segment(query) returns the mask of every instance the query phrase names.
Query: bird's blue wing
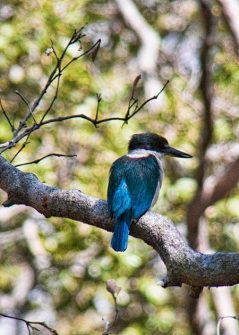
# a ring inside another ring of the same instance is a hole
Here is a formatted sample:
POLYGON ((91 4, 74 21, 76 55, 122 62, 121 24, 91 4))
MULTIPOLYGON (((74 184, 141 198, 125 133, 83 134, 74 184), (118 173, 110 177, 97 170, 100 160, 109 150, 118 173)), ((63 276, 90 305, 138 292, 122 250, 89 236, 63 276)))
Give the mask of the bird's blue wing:
POLYGON ((157 188, 159 181, 161 187, 161 178, 159 165, 156 158, 152 155, 148 155, 150 156, 139 158, 131 158, 132 169, 128 169, 126 180, 131 197, 132 201, 132 211, 134 219, 138 219, 151 207, 157 188))
POLYGON ((110 173, 108 188, 107 195, 108 208, 112 216, 118 217, 130 209, 131 205, 131 201, 130 196, 126 182, 125 178, 124 171, 123 157, 113 163, 110 173))
POLYGON ((118 217, 126 212, 131 214, 131 219, 139 219, 151 206, 160 178, 160 169, 157 160, 152 154, 145 157, 135 158, 131 158, 126 155, 115 161, 112 167, 109 180, 108 193, 108 205, 110 213, 116 217, 118 217))

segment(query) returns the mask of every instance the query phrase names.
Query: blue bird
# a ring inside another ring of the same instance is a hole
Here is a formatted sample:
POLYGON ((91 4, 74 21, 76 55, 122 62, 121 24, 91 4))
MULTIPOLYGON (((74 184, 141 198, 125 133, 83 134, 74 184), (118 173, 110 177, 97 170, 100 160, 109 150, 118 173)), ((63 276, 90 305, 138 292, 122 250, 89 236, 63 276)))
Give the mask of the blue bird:
POLYGON ((127 249, 129 232, 132 221, 137 222, 157 201, 163 178, 162 158, 167 155, 184 158, 191 158, 192 156, 169 146, 168 142, 165 138, 153 133, 142 133, 133 135, 128 146, 128 153, 115 161, 111 167, 107 195, 108 208, 111 215, 114 219, 114 231, 111 243, 112 248, 116 251, 124 252, 127 249))

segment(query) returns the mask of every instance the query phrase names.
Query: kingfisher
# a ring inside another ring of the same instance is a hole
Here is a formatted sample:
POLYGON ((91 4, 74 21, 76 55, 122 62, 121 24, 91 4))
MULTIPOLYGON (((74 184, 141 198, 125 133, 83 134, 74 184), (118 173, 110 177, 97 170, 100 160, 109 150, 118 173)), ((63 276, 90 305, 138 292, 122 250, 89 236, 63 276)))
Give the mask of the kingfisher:
POLYGON ((112 248, 118 252, 122 252, 127 249, 128 241, 128 237, 130 230, 131 223, 136 222, 156 203, 163 180, 163 173, 162 158, 166 155, 182 158, 191 158, 191 155, 169 146, 167 139, 154 133, 147 132, 147 133, 134 134, 131 138, 128 147, 128 153, 115 161, 111 166, 107 194, 107 201, 109 213, 114 220, 114 231, 111 242, 112 248))

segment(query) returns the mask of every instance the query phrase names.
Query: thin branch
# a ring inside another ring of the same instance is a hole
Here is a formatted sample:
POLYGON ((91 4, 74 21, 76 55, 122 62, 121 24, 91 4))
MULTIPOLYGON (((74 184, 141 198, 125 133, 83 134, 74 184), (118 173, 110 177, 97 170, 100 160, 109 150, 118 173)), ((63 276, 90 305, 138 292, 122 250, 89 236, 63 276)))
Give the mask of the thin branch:
POLYGON ((22 322, 25 323, 26 326, 28 330, 29 335, 31 335, 31 331, 38 331, 40 330, 33 325, 36 325, 41 326, 47 330, 53 335, 59 335, 57 331, 54 329, 50 327, 44 322, 29 321, 22 318, 11 316, 1 313, 0 312, 0 316, 6 318, 17 320, 22 322))
POLYGON ((135 109, 138 107, 138 103, 137 105, 138 99, 135 98, 135 90, 139 81, 140 81, 141 77, 141 75, 138 75, 135 79, 132 86, 131 96, 130 97, 127 110, 125 115, 125 119, 127 120, 130 114, 130 112, 133 106, 136 104, 135 109))
POLYGON ((52 53, 53 53, 55 57, 57 62, 59 62, 59 58, 55 49, 53 40, 51 40, 51 47, 52 53))
POLYGON ((26 139, 20 148, 13 157, 10 161, 11 164, 15 159, 26 146, 26 145, 30 143, 29 141, 28 143, 29 136, 30 138, 31 133, 29 133, 26 139))
POLYGON ((3 106, 2 101, 0 98, 0 103, 1 109, 3 114, 7 120, 8 124, 9 124, 12 131, 13 133, 15 129, 13 125, 10 120, 10 119, 7 114, 3 106))
MULTIPOLYGON (((84 27, 80 29, 75 31, 72 35, 70 39, 62 52, 60 56, 58 56, 55 50, 54 45, 52 40, 51 43, 51 51, 54 55, 56 59, 56 64, 51 73, 47 81, 38 98, 33 102, 32 107, 27 100, 22 94, 17 91, 16 92, 20 97, 26 105, 28 109, 28 113, 21 119, 17 128, 14 128, 6 114, 1 103, 1 106, 3 113, 7 119, 10 126, 13 132, 13 138, 8 142, 1 144, 0 147, 4 149, 0 153, 15 146, 22 138, 26 137, 29 133, 34 131, 38 129, 43 125, 43 121, 52 108, 53 105, 57 98, 59 89, 60 79, 62 72, 73 62, 82 57, 93 53, 94 60, 97 54, 100 44, 100 39, 92 46, 78 56, 73 58, 67 63, 62 68, 62 63, 64 59, 69 47, 73 44, 80 41, 85 35, 81 33, 84 27), (41 121, 41 125, 38 125, 35 120, 33 115, 49 88, 57 78, 57 84, 55 94, 52 99, 49 106, 43 115, 41 121), (27 122, 31 116, 33 117, 35 124, 32 126, 26 128, 27 122)), ((50 54, 48 51, 48 55, 50 54)))
POLYGON ((75 57, 70 60, 62 69, 63 72, 67 67, 80 58, 84 57, 83 56, 92 54, 95 50, 95 49, 98 50, 100 46, 101 40, 101 39, 97 40, 93 45, 94 46, 92 46, 84 52, 78 56, 75 57))
POLYGON ((98 54, 100 48, 101 40, 100 38, 97 42, 97 43, 94 49, 92 50, 91 55, 92 61, 94 62, 98 54))
POLYGON ((15 92, 21 99, 26 105, 28 109, 29 113, 33 119, 35 124, 36 123, 37 123, 34 117, 30 104, 24 96, 17 90, 15 90, 15 92))
MULTIPOLYGON (((15 130, 7 117, 8 121, 13 131, 13 138, 8 142, 0 144, 0 154, 14 146, 25 137, 29 137, 31 133, 37 130, 43 126, 51 123, 60 122, 75 118, 82 118, 92 123, 96 128, 99 124, 111 121, 121 121, 125 124, 144 107, 149 102, 158 98, 158 97, 165 88, 169 82, 168 80, 158 94, 146 100, 139 106, 138 101, 134 96, 135 88, 141 76, 137 77, 134 82, 128 107, 124 117, 113 117, 101 119, 99 121, 99 109, 101 100, 101 96, 97 94, 97 108, 95 118, 91 118, 83 114, 72 115, 60 117, 57 117, 46 120, 45 119, 51 110, 58 96, 61 74, 70 64, 86 55, 92 55, 92 60, 94 61, 98 53, 101 41, 100 39, 89 48, 78 56, 73 58, 63 66, 62 63, 69 47, 78 41, 86 35, 82 34, 83 26, 82 28, 74 32, 71 37, 60 56, 57 55, 54 46, 53 41, 51 41, 51 51, 47 52, 53 53, 56 59, 56 64, 39 96, 31 106, 25 97, 17 91, 16 92, 26 105, 28 109, 28 113, 20 121, 18 126, 15 130), (57 83, 54 96, 52 98, 48 107, 41 118, 40 122, 37 123, 33 115, 41 101, 47 92, 49 88, 57 78, 57 83), (29 117, 33 117, 34 123, 33 125, 26 127, 29 117)), ((14 159, 23 150, 27 143, 27 140, 13 158, 14 159)))
MULTIPOLYGON (((49 124, 59 122, 61 122, 72 119, 81 118, 86 120, 93 124, 96 127, 100 124, 112 121, 121 121, 124 123, 126 123, 142 109, 146 104, 152 100, 157 99, 161 93, 166 87, 168 85, 169 81, 167 81, 161 90, 154 96, 146 100, 139 106, 136 104, 136 107, 132 113, 127 109, 127 111, 124 117, 111 117, 98 120, 99 119, 89 117, 83 114, 78 114, 66 116, 63 116, 41 121, 37 124, 32 125, 32 126, 27 128, 17 136, 10 141, 6 143, 2 144, 0 144, 0 148, 3 148, 0 152, 0 154, 9 149, 13 147, 22 139, 43 126, 49 124)), ((134 105, 135 104, 131 103, 130 107, 131 109, 134 105)), ((56 97, 57 93, 57 91, 55 95, 56 97)), ((98 104, 99 106, 99 101, 98 100, 98 104)), ((98 109, 100 107, 98 106, 97 106, 98 109)), ((47 110, 48 114, 49 110, 47 110)), ((138 99, 136 102, 137 103, 138 99)))
POLYGON ((101 94, 96 93, 98 94, 96 94, 97 100, 97 105, 95 118, 95 122, 97 125, 99 111, 101 100, 102 102, 101 94))
POLYGON ((60 67, 58 70, 57 83, 55 93, 50 104, 47 109, 44 113, 41 119, 40 123, 42 123, 45 118, 50 111, 52 107, 58 96, 59 87, 60 83, 61 71, 60 67))
POLYGON ((76 157, 78 156, 75 154, 70 155, 66 154, 52 153, 50 154, 48 154, 40 158, 33 161, 19 164, 13 166, 15 166, 16 167, 28 165, 33 164, 37 164, 43 160, 49 157, 55 156, 56 157, 67 157, 71 158, 76 157))
POLYGON ((151 101, 154 100, 158 99, 159 95, 164 91, 166 87, 169 83, 170 82, 168 79, 162 88, 157 94, 150 98, 149 98, 143 102, 140 106, 136 108, 134 112, 129 115, 128 120, 130 119, 136 114, 147 104, 151 101))
MULTIPOLYGON (((61 65, 64 58, 69 47, 69 46, 78 41, 83 36, 81 32, 83 28, 82 27, 79 31, 75 31, 63 51, 60 57, 58 57, 56 53, 54 53, 54 49, 53 47, 53 52, 55 56, 57 60, 57 62, 48 79, 48 80, 45 85, 38 98, 36 99, 31 108, 31 111, 28 112, 25 117, 21 120, 17 129, 15 129, 14 136, 15 137, 17 136, 22 129, 26 124, 26 123, 31 116, 32 113, 34 113, 41 101, 45 95, 47 93, 48 89, 56 78, 58 78, 59 74, 59 69, 61 69, 61 65)), ((87 53, 88 51, 92 49, 92 47, 85 52, 87 53)), ((80 55, 77 59, 81 57, 80 55)))

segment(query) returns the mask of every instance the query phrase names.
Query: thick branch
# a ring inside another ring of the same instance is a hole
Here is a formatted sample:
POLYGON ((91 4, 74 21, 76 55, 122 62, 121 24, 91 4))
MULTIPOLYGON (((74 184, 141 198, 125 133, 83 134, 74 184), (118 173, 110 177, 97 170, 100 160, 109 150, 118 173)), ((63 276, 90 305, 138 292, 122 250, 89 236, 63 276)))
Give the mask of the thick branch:
MULTIPOLYGON (((170 220, 160 215, 152 213, 148 213, 143 216, 139 222, 132 227, 131 235, 141 239, 154 248, 159 254, 166 265, 168 273, 167 277, 164 281, 164 286, 171 286, 180 285, 183 283, 193 286, 216 286, 233 285, 239 282, 239 274, 237 270, 239 266, 239 253, 217 253, 212 255, 208 255, 193 251, 187 244, 170 220)), ((52 216, 68 218, 86 223, 109 231, 113 231, 113 223, 108 213, 106 202, 102 200, 86 195, 78 190, 61 190, 41 183, 35 175, 20 171, 0 156, 0 188, 8 193, 8 199, 3 205, 10 206, 14 204, 24 204, 34 208, 47 217, 52 216)))
POLYGON ((204 106, 202 118, 202 124, 201 131, 202 133, 199 146, 199 164, 197 172, 197 177, 198 187, 194 197, 188 207, 187 217, 188 231, 188 238, 190 245, 194 248, 198 248, 198 240, 199 220, 201 215, 203 214, 204 206, 201 202, 205 176, 207 167, 206 152, 211 142, 213 134, 213 116, 212 112, 213 90, 211 83, 210 54, 214 29, 214 21, 210 6, 210 1, 206 0, 200 0, 201 11, 203 19, 203 23, 205 28, 203 44, 201 50, 201 66, 202 70, 200 84, 200 89, 204 106))
POLYGON ((227 169, 224 174, 219 176, 214 182, 214 187, 210 188, 205 188, 202 193, 202 200, 204 207, 205 208, 224 198, 236 187, 239 180, 239 158, 238 158, 228 166, 227 169))

